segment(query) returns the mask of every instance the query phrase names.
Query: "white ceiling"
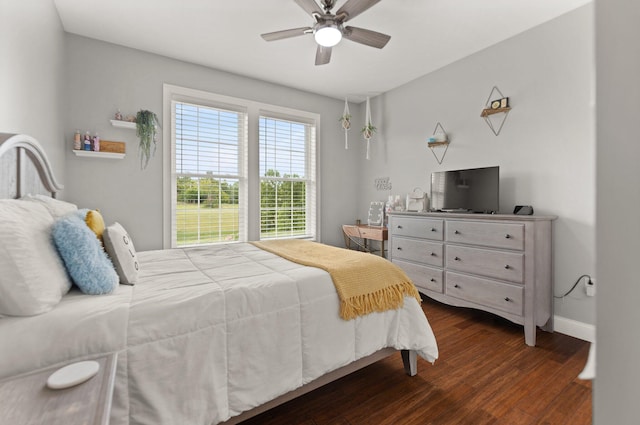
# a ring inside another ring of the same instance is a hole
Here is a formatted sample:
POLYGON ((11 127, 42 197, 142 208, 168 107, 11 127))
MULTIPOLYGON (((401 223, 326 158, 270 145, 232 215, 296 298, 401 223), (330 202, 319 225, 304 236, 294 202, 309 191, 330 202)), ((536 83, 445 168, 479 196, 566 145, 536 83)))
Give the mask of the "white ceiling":
MULTIPOLYGON (((391 35, 389 43, 381 50, 344 40, 334 47, 331 61, 328 65, 314 66, 316 44, 311 35, 270 42, 264 41, 259 34, 286 29, 311 26, 314 20, 292 0, 54 0, 65 31, 201 65, 340 99, 348 96, 350 100, 361 101, 366 96, 385 92, 396 87, 590 2, 592 0, 383 0, 349 22, 350 25, 370 29, 391 35)), ((347 0, 337 0, 334 12, 347 0)))

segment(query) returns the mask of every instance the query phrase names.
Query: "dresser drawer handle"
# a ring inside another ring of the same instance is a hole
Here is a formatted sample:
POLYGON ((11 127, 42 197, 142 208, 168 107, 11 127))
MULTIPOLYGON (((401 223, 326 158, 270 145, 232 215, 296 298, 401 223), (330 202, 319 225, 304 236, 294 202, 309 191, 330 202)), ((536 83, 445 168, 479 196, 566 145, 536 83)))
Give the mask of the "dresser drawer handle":
POLYGON ((402 247, 398 246, 396 249, 400 251, 402 250, 402 247))
POLYGON ((403 227, 401 225, 397 225, 397 229, 402 229, 403 227))
POLYGON ((438 255, 434 252, 430 252, 432 253, 430 255, 435 257, 436 256, 438 255))
POLYGON ((457 230, 455 230, 454 233, 454 234, 458 235, 456 234, 460 234, 461 233, 457 230))
POLYGON ((511 235, 507 234, 505 236, 506 239, 510 239, 511 237, 511 235))
POLYGON ((508 302, 509 302, 513 301, 508 297, 505 297, 504 300, 508 302))
POLYGON ((504 268, 508 270, 512 268, 507 264, 507 266, 506 264, 504 268))
POLYGON ((456 285, 455 283, 454 288, 460 288, 460 287, 457 283, 456 285))
POLYGON ((461 259, 460 258, 456 256, 454 259, 456 261, 461 261, 461 259))
POLYGON ((431 278, 430 281, 432 282, 436 282, 436 279, 435 278, 431 278))
POLYGON ((432 227, 431 230, 431 232, 436 232, 437 230, 437 229, 432 227))

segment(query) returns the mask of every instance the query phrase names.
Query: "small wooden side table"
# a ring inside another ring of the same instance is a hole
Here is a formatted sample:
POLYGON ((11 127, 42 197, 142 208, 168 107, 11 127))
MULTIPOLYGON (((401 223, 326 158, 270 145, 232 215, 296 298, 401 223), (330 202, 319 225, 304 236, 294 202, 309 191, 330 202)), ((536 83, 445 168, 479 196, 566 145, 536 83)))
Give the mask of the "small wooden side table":
POLYGON ((363 239, 364 248, 368 251, 368 240, 373 240, 381 242, 380 256, 384 257, 384 249, 385 241, 388 240, 388 231, 387 227, 381 226, 372 226, 361 224, 357 225, 342 225, 345 238, 345 244, 350 250, 350 244, 351 240, 350 237, 354 237, 363 239))
POLYGON ((49 376, 64 365, 5 379, 0 382, 0 416, 2 423, 17 425, 35 425, 39 424, 56 425, 108 425, 115 378, 117 354, 113 353, 102 357, 86 360, 95 360, 101 365, 97 374, 84 383, 65 389, 52 390, 47 387, 46 382, 49 376))

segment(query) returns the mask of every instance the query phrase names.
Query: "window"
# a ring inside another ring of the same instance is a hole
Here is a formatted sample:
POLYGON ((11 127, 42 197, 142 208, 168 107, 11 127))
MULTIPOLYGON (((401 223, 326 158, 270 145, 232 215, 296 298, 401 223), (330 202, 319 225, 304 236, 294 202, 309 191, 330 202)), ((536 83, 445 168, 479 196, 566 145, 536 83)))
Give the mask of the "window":
POLYGON ((165 226, 164 247, 178 247, 191 245, 292 237, 317 238, 317 209, 316 140, 319 115, 168 85, 164 86, 164 121, 172 124, 165 128, 165 153, 164 190, 167 195, 164 207, 165 226))
POLYGON ((309 229, 313 227, 310 223, 313 219, 310 215, 307 207, 312 201, 307 197, 308 193, 314 194, 314 181, 310 177, 313 173, 308 168, 309 163, 307 154, 315 139, 314 126, 304 123, 261 116, 259 124, 260 156, 260 218, 261 222, 260 239, 300 236, 310 236, 309 229))
POLYGON ((240 149, 244 123, 244 113, 173 101, 174 124, 176 185, 175 200, 175 213, 176 245, 181 246, 208 243, 235 241, 240 240, 240 206, 239 201, 240 167, 240 149))

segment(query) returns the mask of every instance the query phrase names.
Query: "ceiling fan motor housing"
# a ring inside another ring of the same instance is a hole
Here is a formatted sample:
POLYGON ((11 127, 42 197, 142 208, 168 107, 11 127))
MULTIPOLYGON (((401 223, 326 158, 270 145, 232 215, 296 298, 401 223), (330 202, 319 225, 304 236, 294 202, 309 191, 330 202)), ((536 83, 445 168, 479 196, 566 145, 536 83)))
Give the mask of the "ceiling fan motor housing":
POLYGON ((320 0, 320 5, 314 0, 293 0, 303 9, 314 18, 315 22, 312 27, 304 27, 262 34, 263 38, 267 41, 273 41, 313 33, 317 44, 316 59, 316 65, 321 65, 329 63, 331 56, 331 49, 344 38, 354 42, 381 49, 385 46, 391 37, 385 34, 370 30, 351 26, 344 27, 344 23, 367 10, 382 0, 347 0, 334 15, 330 11, 335 5, 335 0, 320 0))

